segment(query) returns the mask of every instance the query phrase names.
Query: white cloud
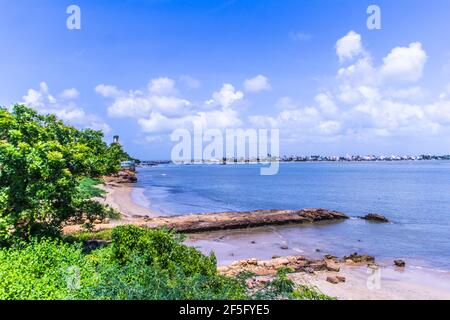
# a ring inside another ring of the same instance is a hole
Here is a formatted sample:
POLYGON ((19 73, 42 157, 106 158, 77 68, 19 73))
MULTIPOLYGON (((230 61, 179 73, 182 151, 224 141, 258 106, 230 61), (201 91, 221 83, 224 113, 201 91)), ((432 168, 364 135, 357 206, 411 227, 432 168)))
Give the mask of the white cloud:
POLYGON ((276 108, 284 110, 285 109, 296 109, 298 108, 298 104, 294 102, 292 98, 290 97, 283 97, 279 99, 278 99, 275 105, 276 108))
POLYGON ((84 128, 89 128, 97 130, 101 130, 107 133, 110 131, 110 127, 99 117, 93 114, 86 113, 82 107, 79 107, 75 100, 78 97, 79 93, 75 88, 65 90, 59 95, 60 99, 55 98, 49 91, 48 85, 44 82, 41 82, 38 90, 29 89, 27 93, 23 98, 23 103, 43 114, 54 114, 59 118, 73 125, 84 128))
POLYGON ((414 42, 409 45, 409 47, 395 47, 383 60, 384 64, 381 68, 381 74, 385 79, 390 80, 409 81, 414 82, 419 80, 422 76, 424 66, 427 60, 427 54, 422 48, 422 44, 419 42, 414 42))
POLYGON ((188 112, 191 104, 188 100, 179 98, 175 95, 177 92, 174 81, 168 78, 160 78, 151 80, 146 91, 137 90, 127 91, 121 90, 114 86, 108 85, 99 85, 95 88, 96 92, 104 97, 113 99, 112 103, 108 106, 108 115, 112 117, 123 118, 127 117, 134 118, 148 117, 153 112, 157 112, 171 116, 182 115, 188 112))
POLYGON ((219 92, 213 92, 212 99, 207 101, 206 104, 209 105, 218 105, 224 107, 222 108, 227 108, 229 107, 236 102, 241 100, 245 97, 244 96, 243 92, 239 91, 236 90, 233 85, 229 84, 224 84, 219 92))
POLYGON ((338 110, 333 100, 331 99, 329 94, 325 93, 319 93, 315 98, 316 103, 320 106, 319 107, 325 115, 334 115, 338 110))
POLYGON ((67 89, 63 91, 60 95, 61 98, 66 99, 74 99, 78 98, 80 94, 78 90, 74 88, 70 88, 72 89, 67 89))
POLYGON ((237 111, 232 108, 233 105, 244 98, 244 94, 236 89, 230 84, 224 84, 220 90, 212 94, 212 99, 207 102, 209 109, 205 111, 204 106, 195 104, 186 99, 175 96, 177 92, 174 81, 167 81, 169 78, 160 78, 151 81, 146 91, 136 90, 126 91, 120 90, 113 86, 102 85, 96 86, 96 91, 104 97, 113 99, 108 108, 108 114, 113 117, 123 118, 127 117, 136 119, 137 123, 144 132, 156 135, 161 134, 166 134, 178 128, 182 128, 191 129, 195 124, 204 128, 222 128, 235 127, 242 124, 237 111))
POLYGON ((338 58, 341 62, 356 58, 353 64, 339 69, 334 82, 321 89, 314 99, 314 105, 302 108, 290 98, 284 97, 277 101, 275 107, 282 110, 275 116, 254 115, 249 117, 249 122, 256 127, 279 127, 282 139, 294 142, 336 142, 340 140, 371 143, 376 139, 387 139, 392 142, 397 138, 414 139, 436 136, 447 136, 450 132, 450 85, 439 97, 431 98, 420 85, 408 86, 409 82, 420 80, 427 60, 427 55, 421 44, 416 42, 406 47, 396 47, 385 57, 379 66, 375 65, 369 53, 364 50, 360 36, 351 31, 347 36, 339 40, 336 46, 338 58))
POLYGON ((155 133, 153 134, 169 133, 174 130, 180 128, 191 129, 196 126, 206 129, 207 128, 221 129, 232 128, 242 125, 242 122, 239 118, 238 113, 234 110, 229 108, 225 108, 221 110, 205 111, 196 112, 195 114, 179 117, 168 117, 160 113, 154 112, 151 114, 149 118, 141 118, 137 120, 144 133, 155 133))
POLYGON ((177 91, 175 88, 175 81, 169 78, 165 77, 160 77, 162 78, 153 79, 149 84, 149 90, 152 94, 159 95, 173 95, 177 93, 177 91))
MULTIPOLYGON (((446 88, 439 97, 432 98, 418 83, 410 84, 421 79, 427 59, 427 54, 420 43, 415 42, 406 47, 397 47, 388 53, 380 63, 365 50, 360 35, 352 31, 336 42, 336 52, 340 63, 352 61, 338 69, 334 81, 318 90, 309 105, 299 103, 290 97, 284 96, 277 100, 272 114, 252 114, 242 119, 238 108, 245 96, 243 92, 236 89, 232 84, 226 83, 206 102, 198 104, 180 97, 175 87, 175 82, 167 78, 161 78, 152 81, 147 90, 124 91, 112 86, 99 85, 95 90, 105 97, 113 99, 107 110, 111 116, 136 118, 137 123, 145 133, 155 136, 168 133, 177 128, 192 128, 193 124, 209 128, 251 127, 262 128, 279 128, 282 140, 299 143, 303 142, 320 143, 338 143, 338 141, 371 143, 375 141, 402 141, 396 138, 413 139, 437 136, 441 137, 450 134, 450 88, 446 88)), ((262 74, 245 81, 244 90, 254 92, 270 89, 270 82, 262 74)), ((189 87, 185 79, 179 81, 184 83, 189 87)))
POLYGON ((340 63, 346 61, 344 60, 349 60, 360 55, 364 54, 364 51, 361 40, 361 35, 351 30, 347 35, 337 41, 336 46, 336 52, 339 58, 340 63))
POLYGON ((271 88, 268 78, 262 75, 258 75, 250 79, 245 80, 244 85, 245 90, 249 92, 257 92, 270 90, 271 88))
POLYGON ((109 85, 99 84, 101 85, 99 85, 95 87, 95 91, 104 97, 113 98, 119 96, 123 94, 117 87, 109 85))

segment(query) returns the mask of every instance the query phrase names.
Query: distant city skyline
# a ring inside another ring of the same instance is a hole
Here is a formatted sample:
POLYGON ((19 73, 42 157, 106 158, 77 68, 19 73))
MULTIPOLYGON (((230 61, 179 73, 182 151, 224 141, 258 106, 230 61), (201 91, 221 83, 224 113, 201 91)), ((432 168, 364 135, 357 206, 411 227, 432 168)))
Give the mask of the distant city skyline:
POLYGON ((108 143, 117 134, 129 153, 139 159, 170 159, 171 148, 170 133, 177 128, 191 128, 194 123, 208 128, 275 128, 280 129, 280 154, 322 154, 326 155, 367 154, 448 154, 450 142, 450 44, 446 37, 436 36, 450 29, 450 2, 446 0, 390 1, 319 0, 315 1, 279 0, 256 1, 228 0, 189 1, 185 0, 146 0, 127 2, 117 0, 65 1, 41 0, 37 2, 1 0, 0 38, 4 49, 0 53, 0 105, 8 106, 14 103, 25 103, 43 113, 51 113, 80 128, 88 127, 105 131, 108 143), (381 9, 381 30, 367 28, 367 7, 374 4, 381 9), (80 29, 67 29, 67 9, 71 4, 80 7, 80 29))

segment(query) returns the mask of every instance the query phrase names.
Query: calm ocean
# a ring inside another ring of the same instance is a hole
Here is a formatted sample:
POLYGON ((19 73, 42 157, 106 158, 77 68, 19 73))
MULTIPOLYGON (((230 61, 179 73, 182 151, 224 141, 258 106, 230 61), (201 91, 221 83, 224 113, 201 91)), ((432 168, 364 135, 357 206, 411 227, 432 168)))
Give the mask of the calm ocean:
POLYGON ((383 258, 399 257, 416 260, 417 264, 450 270, 450 162, 431 161, 427 162, 328 163, 281 163, 279 174, 274 176, 259 176, 259 165, 239 165, 219 166, 215 165, 163 166, 139 169, 139 180, 137 187, 144 188, 144 195, 151 201, 151 209, 167 215, 264 209, 283 209, 322 208, 344 212, 353 218, 369 213, 381 213, 392 221, 388 224, 378 224, 356 219, 351 219, 342 223, 282 229, 285 236, 298 246, 307 245, 311 247, 324 248, 330 252, 340 255, 356 251, 368 253, 383 258))

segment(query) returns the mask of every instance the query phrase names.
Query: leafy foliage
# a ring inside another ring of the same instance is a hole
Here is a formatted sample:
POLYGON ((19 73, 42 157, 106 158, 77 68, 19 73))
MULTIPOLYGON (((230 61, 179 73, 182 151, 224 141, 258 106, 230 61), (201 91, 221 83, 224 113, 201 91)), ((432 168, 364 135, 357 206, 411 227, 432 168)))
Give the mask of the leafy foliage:
POLYGON ((82 253, 81 246, 77 244, 69 245, 56 240, 49 240, 43 239, 39 241, 33 239, 32 243, 19 245, 18 247, 0 250, 0 300, 17 300, 27 299, 31 300, 64 299, 70 299, 76 296, 86 295, 87 289, 95 283, 95 277, 92 277, 95 271, 94 267, 82 253), (71 277, 75 277, 74 280, 79 282, 79 287, 76 282, 74 287, 70 287, 67 282, 71 280, 71 277))
POLYGON ((157 266, 164 270, 170 271, 177 270, 189 276, 196 274, 208 276, 212 275, 216 273, 216 259, 213 253, 207 258, 194 248, 181 244, 182 238, 172 232, 164 230, 150 230, 130 225, 117 227, 113 231, 112 236, 113 244, 112 248, 115 260, 121 264, 125 264, 130 261, 137 255, 141 257, 149 264, 157 266))
POLYGON ((80 219, 84 215, 104 215, 104 208, 90 200, 90 196, 79 185, 84 177, 96 177, 116 171, 123 158, 127 156, 119 145, 108 146, 103 140, 103 132, 88 129, 78 130, 65 124, 52 115, 40 115, 33 110, 22 105, 15 105, 11 112, 5 109, 0 109, 0 245, 9 245, 19 240, 41 235, 57 235, 63 223, 70 219, 80 219))
POLYGON ((218 275, 214 265, 210 264, 209 258, 198 253, 194 258, 183 255, 165 256, 170 260, 165 263, 142 256, 137 248, 146 248, 153 252, 161 249, 156 238, 169 240, 169 244, 164 249, 174 253, 182 249, 192 253, 191 249, 178 243, 179 237, 166 231, 155 231, 155 238, 150 241, 144 236, 133 242, 133 246, 122 246, 122 250, 131 250, 126 260, 117 259, 115 247, 118 241, 122 244, 126 243, 127 231, 122 231, 114 235, 113 245, 96 250, 86 255, 79 244, 69 244, 54 240, 36 240, 18 247, 0 250, 0 299, 87 299, 120 300, 179 299, 247 299, 245 287, 236 280, 218 275), (185 267, 190 263, 199 266, 205 264, 203 272, 195 272, 185 267))

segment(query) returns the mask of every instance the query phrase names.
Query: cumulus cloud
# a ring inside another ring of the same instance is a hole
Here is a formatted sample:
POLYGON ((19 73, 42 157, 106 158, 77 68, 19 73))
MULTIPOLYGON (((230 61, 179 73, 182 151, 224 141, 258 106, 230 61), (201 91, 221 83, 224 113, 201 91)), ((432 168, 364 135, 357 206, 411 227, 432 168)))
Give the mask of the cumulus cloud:
POLYGON ((135 90, 128 91, 121 90, 114 86, 101 84, 96 87, 95 91, 104 97, 112 99, 112 103, 108 107, 108 115, 112 117, 123 118, 127 117, 134 118, 146 117, 153 112, 159 112, 168 115, 178 115, 186 113, 191 104, 188 100, 179 98, 175 95, 177 91, 175 87, 175 81, 168 78, 159 78, 151 80, 147 87, 147 91, 135 90))
POLYGON ((213 93, 212 98, 204 104, 197 104, 183 98, 178 97, 178 91, 175 85, 175 81, 168 78, 159 78, 151 81, 145 90, 131 90, 129 91, 121 90, 114 86, 106 85, 100 85, 96 87, 96 92, 106 98, 112 99, 107 109, 109 116, 120 118, 134 118, 137 122, 143 132, 151 134, 155 136, 159 134, 167 134, 176 129, 183 128, 190 129, 195 126, 199 126, 205 128, 222 128, 235 127, 242 124, 237 111, 233 109, 233 105, 244 98, 244 94, 240 91, 236 90, 232 84, 224 84, 220 90, 213 93))
POLYGON ((159 95, 171 95, 176 94, 175 83, 175 81, 169 78, 165 77, 160 77, 162 78, 153 79, 149 84, 149 90, 152 94, 159 95))
POLYGON ((23 98, 23 103, 43 114, 54 114, 59 118, 75 126, 83 128, 89 128, 97 130, 102 130, 106 133, 110 132, 110 127, 99 117, 93 114, 87 113, 83 108, 79 106, 75 100, 79 96, 79 92, 75 88, 67 89, 62 92, 56 97, 50 93, 48 85, 44 82, 40 82, 39 89, 29 89, 27 93, 23 98))
POLYGON ((340 63, 354 58, 365 53, 363 48, 361 39, 361 35, 351 30, 347 35, 338 40, 336 44, 336 52, 339 58, 340 63))
POLYGON ((381 75, 389 80, 409 81, 414 82, 418 80, 422 77, 424 66, 427 60, 427 53, 422 49, 422 44, 418 42, 414 42, 407 47, 395 47, 383 60, 384 63, 381 69, 381 75))
POLYGON ((249 122, 256 127, 280 127, 282 138, 293 141, 327 142, 335 142, 340 139, 347 139, 347 141, 374 141, 371 139, 392 139, 398 137, 419 138, 436 135, 446 135, 450 133, 450 88, 446 88, 438 97, 433 98, 428 96, 420 85, 410 83, 420 81, 427 59, 427 54, 420 43, 415 42, 405 47, 396 47, 389 52, 378 66, 363 46, 361 36, 352 31, 337 42, 336 51, 339 62, 354 59, 352 64, 339 69, 334 82, 318 91, 311 106, 303 107, 286 97, 280 99, 275 103, 275 107, 282 110, 276 115, 255 115, 249 117, 249 122))
POLYGON ((276 103, 275 102, 275 107, 279 109, 285 110, 286 109, 296 109, 298 108, 298 104, 290 97, 283 97, 279 99, 278 99, 276 103))
POLYGON ((70 88, 63 91, 60 95, 61 98, 66 99, 75 99, 79 97, 79 92, 78 90, 74 88, 70 88))
POLYGON ((271 89, 271 86, 268 78, 262 75, 258 75, 254 77, 246 80, 245 79, 244 86, 245 90, 249 92, 255 92, 266 91, 271 89))
MULTIPOLYGON (((438 97, 433 98, 421 87, 420 83, 427 60, 427 54, 421 43, 414 42, 404 47, 396 47, 386 53, 383 59, 376 60, 364 47, 361 35, 351 31, 336 42, 336 52, 339 63, 347 63, 338 68, 333 81, 322 87, 311 97, 311 101, 299 101, 287 96, 280 97, 274 104, 273 113, 263 114, 253 113, 243 118, 239 108, 245 97, 244 93, 229 83, 223 84, 221 88, 211 94, 211 98, 201 103, 197 103, 181 97, 174 80, 167 78, 160 78, 152 80, 146 89, 126 91, 107 85, 100 85, 95 89, 99 94, 111 100, 107 110, 110 116, 135 118, 137 123, 145 134, 149 134, 153 137, 170 132, 178 128, 191 128, 195 125, 205 128, 217 128, 222 129, 234 127, 279 128, 281 139, 293 142, 334 143, 344 141, 372 143, 376 138, 394 142, 396 137, 406 137, 410 139, 436 135, 443 136, 450 134, 450 88, 443 89, 438 97)), ((270 89, 269 80, 262 74, 245 81, 243 86, 246 92, 256 92, 270 89)), ((190 87, 187 80, 180 77, 179 81, 190 87)))
POLYGON ((235 89, 233 85, 227 83, 222 86, 223 87, 219 90, 221 91, 214 92, 211 99, 207 101, 206 102, 207 105, 219 105, 223 107, 223 108, 227 108, 229 107, 236 102, 243 99, 244 97, 244 93, 235 89))

